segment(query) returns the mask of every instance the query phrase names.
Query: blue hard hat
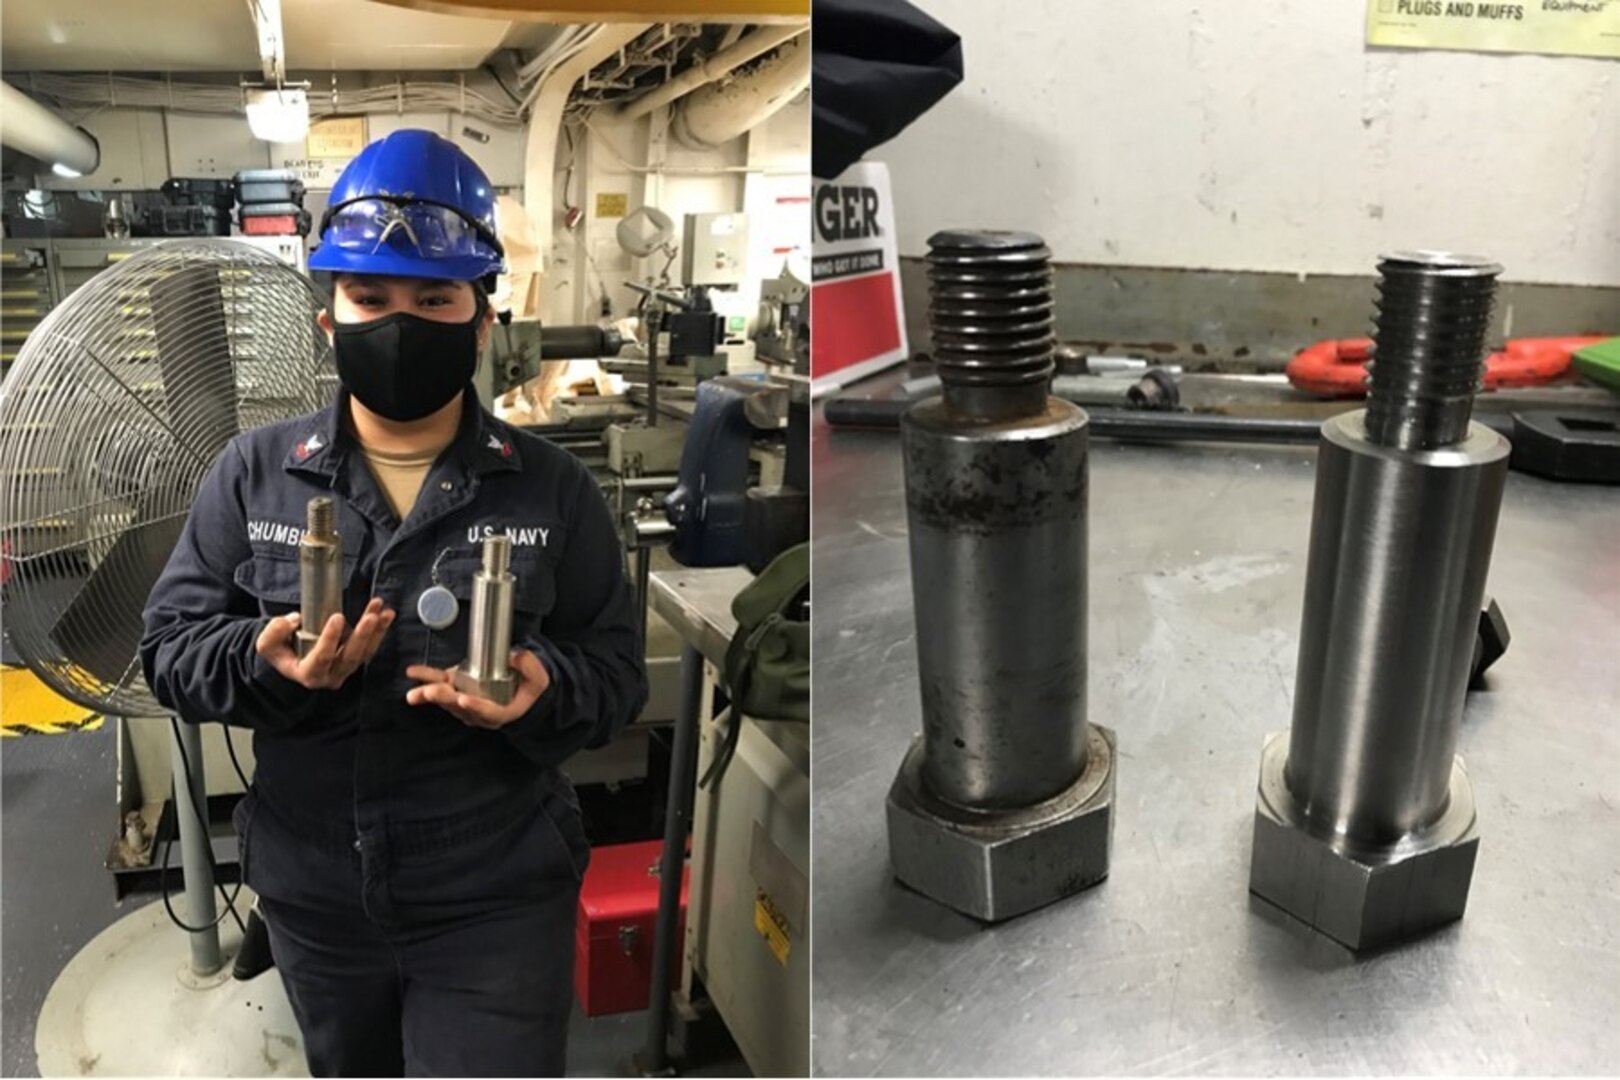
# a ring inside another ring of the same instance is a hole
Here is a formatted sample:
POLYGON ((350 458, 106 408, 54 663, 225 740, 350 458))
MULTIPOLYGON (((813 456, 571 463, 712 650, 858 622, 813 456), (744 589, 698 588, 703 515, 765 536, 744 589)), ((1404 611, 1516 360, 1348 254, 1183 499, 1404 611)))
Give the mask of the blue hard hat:
POLYGON ((333 189, 320 228, 321 243, 308 260, 310 270, 472 281, 505 272, 504 250, 498 238, 495 187, 473 159, 452 142, 430 131, 403 128, 367 145, 344 170, 333 189))

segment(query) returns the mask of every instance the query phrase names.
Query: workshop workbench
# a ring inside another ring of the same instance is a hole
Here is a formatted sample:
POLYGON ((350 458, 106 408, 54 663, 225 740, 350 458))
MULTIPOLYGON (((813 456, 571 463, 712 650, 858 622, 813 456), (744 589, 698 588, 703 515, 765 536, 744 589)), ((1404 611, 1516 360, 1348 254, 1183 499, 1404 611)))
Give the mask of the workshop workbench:
MULTIPOLYGON (((756 1076, 802 1076, 808 1072, 811 937, 807 916, 810 861, 809 738, 805 724, 749 718, 738 734, 734 755, 718 781, 695 793, 691 814, 690 890, 686 917, 681 994, 690 1000, 699 981, 756 1076), (759 904, 768 898, 788 924, 774 945, 757 927, 759 904)), ((737 627, 731 601, 754 577, 747 569, 738 567, 655 572, 650 581, 651 603, 684 640, 683 662, 721 668, 737 627)), ((733 722, 730 709, 715 717, 713 679, 689 670, 682 675, 689 694, 677 724, 674 757, 681 765, 672 784, 690 793, 693 776, 706 772, 733 722), (688 748, 694 736, 702 746, 688 748)), ((657 1043, 651 1035, 637 1063, 648 1075, 658 1075, 657 1043)), ((686 828, 672 802, 673 835, 666 831, 666 854, 686 828)), ((680 877, 667 859, 661 871, 669 882, 680 877)), ((651 1031, 659 1031, 662 1018, 650 1015, 651 1031)))
POLYGON ((1488 587, 1508 617, 1513 644, 1469 700, 1459 745, 1477 790, 1482 841, 1466 917, 1421 941, 1361 959, 1248 895, 1249 852, 1262 738, 1289 725, 1312 498, 1315 448, 1220 446, 1151 447, 1092 441, 1090 473, 1089 717, 1116 730, 1120 755, 1111 876, 1095 889, 989 929, 899 886, 889 873, 883 799, 920 720, 899 435, 828 429, 819 419, 814 427, 814 1069, 833 1075, 1620 1073, 1620 489, 1569 485, 1510 475, 1488 587))
POLYGON ((708 662, 721 667, 737 624, 730 605, 737 593, 754 578, 744 566, 712 569, 683 569, 654 572, 649 578, 649 602, 651 609, 664 619, 684 643, 696 647, 708 662))

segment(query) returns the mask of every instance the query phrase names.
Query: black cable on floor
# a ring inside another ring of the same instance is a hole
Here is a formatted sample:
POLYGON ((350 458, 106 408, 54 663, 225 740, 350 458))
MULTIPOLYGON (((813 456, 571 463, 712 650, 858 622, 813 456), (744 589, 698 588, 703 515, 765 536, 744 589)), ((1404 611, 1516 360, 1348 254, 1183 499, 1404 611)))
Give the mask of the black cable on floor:
POLYGON ((251 785, 238 759, 232 738, 232 730, 230 726, 222 723, 221 725, 230 760, 235 772, 239 779, 245 792, 251 785))
MULTIPOLYGON (((175 912, 167 885, 172 840, 166 840, 160 868, 160 888, 165 909, 172 922, 186 932, 202 932, 220 926, 227 914, 231 916, 245 936, 246 925, 234 906, 242 888, 242 882, 238 882, 234 891, 229 893, 218 880, 218 865, 213 857, 211 841, 208 843, 209 861, 215 880, 215 886, 225 904, 225 909, 212 923, 202 926, 192 926, 183 922, 175 912)), ((192 772, 188 755, 179 734, 178 721, 171 715, 171 735, 179 749, 188 792, 192 791, 192 772)), ((210 829, 203 807, 191 800, 206 842, 210 829)), ((171 791, 178 813, 178 800, 172 779, 171 791)))

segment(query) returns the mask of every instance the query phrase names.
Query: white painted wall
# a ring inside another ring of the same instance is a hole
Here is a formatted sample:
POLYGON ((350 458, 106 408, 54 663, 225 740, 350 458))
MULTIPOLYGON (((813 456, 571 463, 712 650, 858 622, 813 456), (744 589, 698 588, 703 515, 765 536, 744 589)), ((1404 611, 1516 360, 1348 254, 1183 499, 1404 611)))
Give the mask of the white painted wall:
MULTIPOLYGON (((633 121, 618 121, 599 111, 582 146, 568 198, 586 212, 572 234, 558 228, 547 273, 545 321, 557 322, 593 321, 598 315, 597 299, 605 288, 617 316, 625 313, 640 299, 623 284, 658 273, 666 263, 663 255, 631 260, 616 241, 617 217, 599 218, 595 215, 597 194, 626 194, 629 211, 648 203, 668 213, 676 224, 675 245, 681 244, 682 216, 693 213, 746 211, 750 220, 748 280, 728 305, 722 297, 716 307, 754 317, 761 279, 778 275, 786 258, 803 259, 810 243, 808 206, 810 111, 808 97, 802 96, 749 133, 713 151, 693 151, 661 132, 666 126, 665 109, 633 121)), ((561 220, 566 171, 560 170, 556 178, 557 220, 561 220)), ((679 285, 680 255, 670 265, 670 282, 679 285)), ((559 149, 559 165, 567 165, 566 140, 559 149)))
MULTIPOLYGON (((271 144, 254 138, 244 116, 198 114, 166 109, 112 108, 85 109, 82 114, 64 113, 66 117, 92 134, 100 142, 102 162, 96 171, 79 178, 63 178, 46 171, 37 175, 38 186, 54 190, 156 190, 168 177, 228 178, 241 169, 305 167, 303 143, 271 144)), ((367 116, 368 136, 374 140, 402 127, 423 127, 446 136, 474 156, 498 187, 520 187, 525 133, 517 128, 499 127, 455 112, 415 112, 367 116)), ((305 177, 308 188, 328 190, 344 163, 337 162, 305 177)))
POLYGON ((903 254, 920 255, 935 228, 962 225, 1029 229, 1044 235, 1060 262, 1295 272, 1370 273, 1379 252, 1396 248, 1443 247, 1489 255, 1504 265, 1509 280, 1620 286, 1620 63, 1576 58, 1375 50, 1363 45, 1366 0, 1158 0, 1133 4, 1107 0, 917 0, 964 39, 965 82, 897 138, 871 155, 891 166, 903 254))
MULTIPOLYGON (((167 111, 112 108, 95 112, 80 124, 100 142, 102 162, 96 171, 79 178, 61 178, 48 172, 37 175, 36 184, 49 190, 157 190, 169 177, 228 179, 241 169, 298 168, 308 188, 303 204, 317 224, 325 208, 327 194, 345 162, 307 163, 303 144, 270 144, 254 138, 244 117, 191 114, 167 111)), ((524 132, 514 128, 501 128, 448 112, 408 112, 368 117, 368 137, 373 140, 404 127, 420 127, 437 132, 457 142, 477 160, 499 189, 521 187, 524 132), (469 129, 484 138, 467 134, 469 129)))
MULTIPOLYGON (((655 154, 650 146, 651 133, 663 114, 621 124, 603 109, 591 121, 599 134, 588 134, 577 150, 576 173, 567 195, 587 212, 572 235, 561 227, 568 144, 559 140, 554 260, 548 268, 543 319, 553 323, 591 322, 598 317, 598 297, 605 286, 618 316, 633 308, 637 297, 622 284, 661 269, 664 259, 630 260, 614 239, 618 219, 595 217, 597 193, 625 193, 630 210, 649 200, 675 218, 679 245, 682 214, 747 211, 751 218, 749 283, 726 310, 753 314, 757 306, 758 279, 777 275, 788 250, 800 257, 809 247, 809 216, 802 200, 809 192, 809 102, 801 96, 754 131, 713 151, 693 151, 668 138, 655 154)), ((253 137, 244 118, 113 108, 93 113, 81 122, 101 143, 103 161, 96 172, 75 180, 40 174, 38 184, 51 189, 155 190, 170 176, 229 178, 241 169, 300 166, 303 144, 267 144, 253 137)), ((521 190, 526 133, 442 111, 369 116, 368 137, 374 140, 402 127, 422 127, 452 138, 479 162, 499 189, 521 190)), ((305 206, 318 222, 341 161, 306 176, 305 206)), ((671 266, 671 281, 679 284, 679 257, 671 266)))

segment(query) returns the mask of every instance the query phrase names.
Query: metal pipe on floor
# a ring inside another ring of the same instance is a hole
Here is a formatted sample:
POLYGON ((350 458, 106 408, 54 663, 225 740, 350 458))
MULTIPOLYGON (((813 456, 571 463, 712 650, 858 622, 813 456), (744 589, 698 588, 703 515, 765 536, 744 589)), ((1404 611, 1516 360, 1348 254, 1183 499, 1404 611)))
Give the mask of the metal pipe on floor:
POLYGON ((681 697, 673 734, 663 842, 646 1039, 633 1063, 640 1076, 669 1075, 668 1036, 673 975, 678 969, 680 896, 692 807, 705 659, 694 645, 683 644, 681 659, 681 697))
MULTIPOLYGON (((1113 372, 1105 374, 1054 375, 1050 385, 1051 395, 1085 407, 1105 406, 1123 408, 1137 408, 1131 392, 1134 388, 1140 393, 1144 384, 1173 388, 1175 384, 1172 377, 1162 369, 1152 369, 1161 373, 1155 380, 1138 371, 1113 372)), ((901 384, 900 391, 905 397, 913 401, 936 395, 941 392, 941 380, 936 373, 908 379, 901 384)))
POLYGON ((207 804, 201 733, 196 725, 175 721, 171 726, 171 763, 174 781, 174 804, 180 840, 187 922, 198 929, 188 932, 191 972, 198 976, 212 975, 223 967, 217 918, 211 842, 203 821, 207 804))

